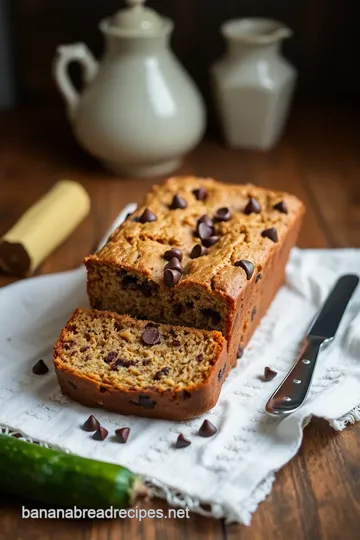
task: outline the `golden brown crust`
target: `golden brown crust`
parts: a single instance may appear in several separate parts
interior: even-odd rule
[[[114,283],[107,283],[105,293],[99,286],[98,268],[105,268],[129,272],[155,283],[158,288],[159,299],[169,305],[176,303],[190,291],[203,293],[211,301],[217,302],[222,316],[221,325],[214,327],[221,330],[228,343],[229,364],[234,365],[239,345],[245,346],[283,281],[285,267],[290,249],[295,244],[305,207],[297,198],[286,193],[267,190],[251,185],[231,185],[194,177],[175,177],[152,189],[135,213],[111,235],[107,244],[98,253],[85,258],[88,274],[88,289],[91,305],[120,312],[128,312],[138,317],[121,298],[114,300],[120,286],[115,275]],[[231,220],[216,223],[216,233],[221,239],[208,250],[208,255],[191,260],[190,251],[199,240],[194,233],[198,218],[205,214],[212,218],[218,209],[226,206],[231,212]],[[171,248],[179,248],[183,254],[184,273],[178,284],[170,290],[164,286],[164,252]],[[147,314],[145,305],[144,316],[160,321],[209,328],[214,326],[175,317],[162,317],[160,313],[155,316]],[[147,207],[156,215],[156,221],[141,223],[133,219],[140,216]],[[254,265],[254,271],[249,280],[243,268],[235,265],[237,261],[246,259]],[[186,208],[173,210],[169,208],[176,193],[188,203]],[[243,213],[251,197],[257,200],[261,208],[259,213]],[[263,230],[276,228],[278,243],[262,235]],[[198,201],[193,191],[204,187],[208,195],[205,201]],[[279,202],[283,202],[287,210],[286,214],[275,207]]]
[[[187,329],[191,334],[199,336],[205,340],[210,337],[216,344],[213,351],[213,364],[209,368],[203,381],[198,384],[194,384],[189,380],[188,385],[180,388],[168,389],[145,388],[116,385],[100,380],[95,373],[91,376],[83,373],[71,363],[64,362],[65,353],[64,346],[71,334],[70,329],[78,323],[79,315],[85,312],[91,313],[94,319],[107,318],[114,319],[125,325],[145,327],[148,321],[140,321],[113,313],[94,310],[77,309],[63,329],[54,347],[54,363],[59,384],[63,393],[76,401],[90,407],[97,407],[101,406],[108,410],[124,414],[129,414],[149,417],[182,420],[197,416],[207,411],[216,404],[225,377],[227,356],[225,340],[219,332],[209,332],[193,329]],[[161,330],[185,331],[183,327],[160,325]]]

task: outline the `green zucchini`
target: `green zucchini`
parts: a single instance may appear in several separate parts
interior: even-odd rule
[[[134,502],[137,497],[146,493],[146,489],[138,476],[122,466],[101,462],[46,448],[36,444],[26,442],[10,436],[0,434],[0,490],[51,504],[67,507],[75,506],[92,509],[115,508],[125,508]]]

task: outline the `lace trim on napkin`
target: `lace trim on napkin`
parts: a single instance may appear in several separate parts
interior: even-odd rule
[[[256,488],[251,496],[242,507],[241,511],[235,516],[231,516],[229,510],[218,504],[204,503],[197,499],[179,491],[171,488],[165,484],[147,476],[142,478],[151,489],[153,496],[166,500],[170,506],[185,508],[189,508],[191,511],[206,517],[212,517],[216,519],[225,519],[227,524],[239,520],[243,523],[249,525],[251,521],[251,516],[256,510],[259,504],[264,501],[270,493],[275,479],[275,472],[271,472]],[[360,404],[338,419],[330,420],[329,423],[335,430],[340,431],[346,428],[348,424],[353,424],[360,420]],[[20,439],[31,443],[35,443],[46,448],[53,448],[66,453],[70,453],[67,449],[52,446],[41,440],[35,440],[24,435],[19,430],[12,430],[7,426],[0,424],[0,433],[11,436],[15,436]],[[305,427],[312,420],[309,417],[302,427]]]

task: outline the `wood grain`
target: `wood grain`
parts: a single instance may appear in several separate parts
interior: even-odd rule
[[[251,527],[232,525],[194,515],[188,520],[153,520],[79,521],[21,520],[19,505],[32,503],[2,495],[0,499],[0,540],[11,540],[16,538],[62,540],[136,540],[202,538],[213,540],[290,540],[352,540],[359,537],[360,509],[360,428],[357,424],[338,434],[323,421],[315,420],[306,428],[300,453],[277,476],[271,494],[253,516]],[[263,186],[289,190],[303,199],[307,206],[305,221],[299,240],[300,247],[360,246],[360,135],[354,111],[307,110],[295,111],[285,136],[277,148],[266,154],[225,149],[217,140],[206,140],[189,156],[179,172],[185,174],[210,175],[227,182],[252,182]],[[65,243],[46,260],[37,273],[49,273],[73,268],[80,264],[83,256],[91,251],[124,204],[139,199],[157,178],[144,180],[114,178],[103,171],[97,163],[83,153],[75,143],[61,110],[34,110],[4,114],[0,118],[0,235],[6,231],[22,213],[60,178],[71,178],[82,182],[92,197],[92,213]],[[162,500],[143,504],[156,508],[168,508]],[[0,275],[0,286],[14,281],[9,277]]]

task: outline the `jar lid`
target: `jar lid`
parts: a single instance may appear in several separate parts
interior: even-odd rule
[[[126,0],[128,7],[119,11],[113,16],[109,20],[108,22],[111,29],[130,33],[143,34],[155,33],[161,30],[164,25],[164,19],[155,11],[144,6],[145,0]]]

